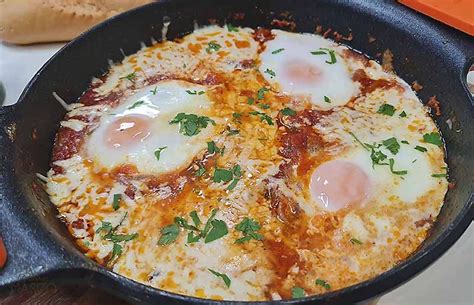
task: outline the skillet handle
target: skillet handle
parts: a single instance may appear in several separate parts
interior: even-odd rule
[[[64,253],[58,245],[54,245],[50,237],[51,233],[41,230],[38,220],[27,205],[25,195],[17,188],[14,159],[15,147],[15,139],[17,130],[20,126],[16,126],[17,116],[15,112],[16,105],[0,107],[0,235],[3,240],[8,255],[6,264],[0,271],[0,291],[23,288],[26,281],[33,278],[37,278],[55,270],[64,270],[68,268],[63,262]]]

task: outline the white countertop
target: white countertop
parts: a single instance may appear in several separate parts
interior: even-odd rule
[[[474,305],[474,242],[473,225],[471,225],[465,233],[449,251],[430,267],[418,276],[399,288],[394,290],[382,298],[378,304],[383,305]],[[41,67],[63,44],[47,44],[35,46],[13,46],[0,43],[0,80],[4,85],[6,92],[6,105],[15,103],[27,83]]]

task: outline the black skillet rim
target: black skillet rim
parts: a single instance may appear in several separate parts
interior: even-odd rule
[[[102,275],[111,280],[122,284],[124,288],[139,293],[145,290],[152,296],[165,297],[185,302],[191,302],[197,304],[307,304],[315,302],[332,302],[339,303],[358,302],[369,299],[388,292],[410,279],[430,265],[443,254],[456,242],[472,221],[473,213],[474,194],[472,192],[461,212],[444,232],[431,244],[425,249],[417,253],[391,269],[373,278],[342,289],[314,296],[310,296],[300,299],[276,301],[261,301],[257,302],[237,301],[216,301],[178,294],[154,288],[134,281],[100,266],[95,263],[91,271]],[[28,93],[29,89],[52,60],[65,51],[82,42],[83,38],[93,33],[97,30],[106,27],[116,19],[127,18],[136,11],[147,9],[147,7],[175,2],[186,2],[186,0],[163,0],[158,3],[151,3],[116,16],[94,27],[67,44],[45,63],[28,84],[20,96],[18,103],[22,101]],[[118,293],[127,296],[122,291]],[[470,67],[465,65],[464,70]]]

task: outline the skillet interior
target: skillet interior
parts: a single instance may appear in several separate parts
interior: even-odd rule
[[[394,65],[397,74],[409,83],[417,79],[424,87],[419,95],[422,101],[435,94],[442,105],[442,116],[435,118],[446,141],[450,180],[456,182],[456,187],[448,192],[444,206],[430,236],[413,257],[395,268],[372,280],[338,291],[298,301],[302,303],[319,301],[323,304],[346,304],[365,300],[394,288],[426,267],[442,254],[462,233],[472,220],[474,156],[474,111],[473,102],[461,80],[474,56],[474,45],[466,35],[435,23],[391,1],[366,2],[362,1],[285,1],[281,0],[263,1],[241,1],[225,2],[213,0],[198,1],[183,0],[158,3],[126,13],[98,26],[68,45],[42,68],[23,93],[15,109],[1,109],[0,124],[7,127],[17,124],[13,142],[2,127],[1,136],[2,162],[0,166],[0,230],[10,251],[10,262],[0,274],[0,286],[34,275],[43,275],[56,280],[88,283],[102,286],[130,299],[169,304],[192,302],[210,304],[194,298],[179,296],[149,288],[107,271],[84,257],[76,248],[65,227],[56,217],[57,213],[42,188],[34,173],[47,173],[54,136],[65,111],[50,94],[54,91],[67,101],[74,102],[87,87],[92,76],[99,76],[108,70],[108,59],[118,63],[125,54],[131,54],[139,50],[141,41],[150,46],[150,37],[160,40],[163,16],[169,16],[171,21],[167,37],[171,39],[193,31],[194,19],[201,25],[209,24],[209,18],[216,19],[221,24],[226,20],[231,20],[233,24],[252,27],[261,26],[271,27],[270,22],[288,10],[296,23],[298,32],[313,32],[317,24],[347,35],[351,29],[354,37],[348,45],[373,57],[387,48],[395,54]],[[232,20],[234,12],[245,12],[245,19],[236,21]],[[444,121],[453,117],[457,118],[451,131]],[[377,39],[374,43],[368,43],[368,33]]]

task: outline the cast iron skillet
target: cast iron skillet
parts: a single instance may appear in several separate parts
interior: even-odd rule
[[[228,302],[204,300],[153,289],[106,270],[84,256],[76,247],[65,227],[57,218],[56,209],[50,202],[34,173],[47,173],[54,136],[65,111],[52,96],[53,90],[70,103],[75,101],[87,87],[93,76],[99,76],[108,70],[108,59],[119,62],[125,54],[131,54],[140,49],[142,41],[149,45],[152,37],[160,41],[163,16],[171,17],[168,38],[176,38],[192,31],[195,19],[199,25],[208,25],[210,17],[222,25],[228,19],[235,25],[271,27],[270,22],[284,12],[290,12],[299,32],[313,32],[317,24],[347,35],[351,29],[354,39],[347,44],[372,56],[388,48],[395,54],[394,66],[397,73],[409,83],[416,79],[425,87],[419,94],[423,101],[435,94],[441,102],[442,116],[435,118],[446,140],[450,178],[457,186],[448,192],[444,206],[430,236],[413,256],[378,277],[341,290],[297,300],[279,302],[283,304],[347,304],[363,302],[387,292],[406,281],[435,261],[457,240],[473,219],[474,125],[474,105],[463,79],[474,57],[474,44],[472,38],[416,13],[392,1],[287,1],[281,0],[259,1],[245,0],[231,1],[209,0],[201,1],[185,0],[156,3],[125,13],[99,25],[67,45],[43,66],[28,85],[15,106],[0,109],[0,147],[1,153],[0,176],[0,230],[9,253],[9,260],[4,270],[0,271],[0,287],[8,289],[33,277],[39,277],[59,283],[80,283],[101,287],[131,301],[166,304],[222,304]],[[232,20],[233,13],[245,12],[243,20]],[[376,42],[368,43],[367,34],[376,38]],[[451,130],[445,122],[450,117],[453,123]]]

